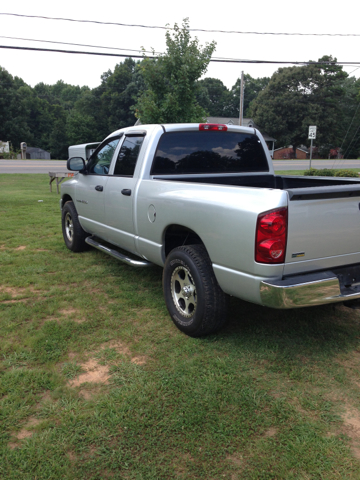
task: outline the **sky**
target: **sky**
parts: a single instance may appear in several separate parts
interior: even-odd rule
[[[0,4],[0,45],[104,52],[130,54],[131,52],[59,44],[17,40],[2,37],[11,37],[91,45],[134,50],[132,54],[141,54],[142,46],[147,50],[154,48],[156,52],[165,52],[165,29],[157,29],[16,17],[1,14],[6,13],[25,15],[43,16],[151,26],[181,25],[184,18],[189,17],[190,28],[198,29],[269,33],[338,34],[354,34],[358,36],[322,36],[266,35],[206,32],[191,32],[192,37],[198,37],[201,45],[214,40],[217,44],[214,57],[234,58],[248,60],[299,61],[317,60],[324,55],[331,55],[341,62],[360,62],[360,31],[355,1],[314,0],[310,2],[296,2],[287,0],[223,1],[209,0],[205,1],[185,0],[178,2],[166,0],[135,0],[127,2],[108,0],[87,2],[76,0],[63,0],[55,2],[50,0],[13,0],[7,3],[3,0]],[[21,77],[27,84],[34,86],[40,82],[53,84],[60,80],[73,85],[95,87],[101,84],[101,75],[123,60],[123,58],[0,49],[0,65],[12,75]],[[265,65],[210,63],[205,77],[219,78],[229,89],[233,86],[243,71],[255,78],[270,76],[280,67],[289,65]],[[359,79],[360,75],[360,64],[343,67],[346,72]]]

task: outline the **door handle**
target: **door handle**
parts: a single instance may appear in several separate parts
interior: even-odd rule
[[[103,186],[102,185],[98,185],[95,187],[95,191],[96,190],[100,192],[104,191],[103,190]]]
[[[124,189],[120,191],[122,192],[121,193],[126,196],[131,196],[131,189]]]

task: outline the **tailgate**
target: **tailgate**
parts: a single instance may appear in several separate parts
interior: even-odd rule
[[[348,265],[360,262],[360,184],[325,187],[319,187],[287,190],[289,198],[288,207],[288,236],[284,275],[287,275],[314,270],[325,269],[342,265]]]

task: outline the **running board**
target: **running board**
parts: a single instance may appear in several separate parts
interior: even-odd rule
[[[86,243],[95,248],[107,254],[128,265],[136,267],[146,267],[153,266],[152,263],[145,260],[136,260],[126,256],[113,249],[106,247],[98,242],[91,236],[85,239]]]

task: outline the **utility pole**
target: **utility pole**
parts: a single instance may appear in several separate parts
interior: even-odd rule
[[[240,93],[240,97],[239,116],[239,125],[242,126],[243,116],[243,112],[244,94],[244,73],[242,70],[241,75]]]

